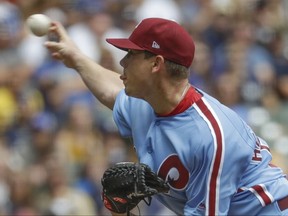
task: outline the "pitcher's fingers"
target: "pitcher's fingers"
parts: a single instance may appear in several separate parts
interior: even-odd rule
[[[67,40],[69,37],[67,33],[67,32],[64,27],[60,22],[54,21],[51,24],[50,31],[53,31],[58,36],[60,40]]]
[[[63,60],[61,55],[58,53],[52,53],[52,57],[57,60],[61,60],[59,61]]]
[[[51,41],[46,41],[45,43],[44,41],[44,46],[48,48],[49,50],[54,52],[58,51],[62,49],[62,44],[57,42]]]

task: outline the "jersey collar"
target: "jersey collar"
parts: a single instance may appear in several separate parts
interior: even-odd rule
[[[197,102],[200,98],[201,100],[202,94],[197,91],[193,86],[190,86],[190,87],[184,97],[180,102],[175,109],[170,112],[170,113],[162,115],[161,114],[157,114],[157,116],[162,117],[167,117],[179,114],[183,112],[193,105],[196,101]]]

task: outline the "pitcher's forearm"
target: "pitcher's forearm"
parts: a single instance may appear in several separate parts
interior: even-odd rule
[[[77,59],[78,63],[75,69],[79,74],[82,78],[84,82],[90,90],[96,97],[99,101],[112,110],[116,97],[120,90],[124,88],[124,86],[122,82],[119,77],[121,75],[113,71],[107,69],[97,64],[92,60],[82,55],[78,60]]]

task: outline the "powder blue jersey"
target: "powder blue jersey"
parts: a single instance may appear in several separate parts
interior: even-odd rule
[[[150,105],[143,100],[127,96],[123,89],[117,97],[113,111],[113,115],[122,137],[132,137],[139,161],[148,165],[160,176],[169,182],[170,189],[169,193],[157,196],[158,200],[177,214],[194,215],[257,215],[266,206],[288,195],[288,183],[281,169],[270,164],[272,158],[268,146],[265,141],[255,135],[249,126],[233,111],[205,93],[191,87],[185,97],[183,102],[188,108],[176,114],[165,116],[157,116]]]

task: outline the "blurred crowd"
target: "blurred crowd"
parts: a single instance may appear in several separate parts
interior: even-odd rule
[[[85,54],[107,68],[121,72],[119,61],[125,54],[105,42],[106,37],[127,37],[141,19],[148,17],[160,17],[172,19],[182,24],[195,40],[196,46],[195,60],[191,68],[190,83],[216,97],[223,103],[235,110],[258,134],[268,142],[274,155],[274,164],[279,166],[288,174],[288,0],[282,0],[55,0],[0,0],[0,215],[108,215],[101,201],[101,178],[105,169],[116,162],[137,160],[131,141],[120,137],[113,121],[112,112],[98,102],[85,86],[76,72],[51,58],[43,44],[47,37],[37,37],[31,34],[24,23],[28,16],[35,13],[42,13],[63,24],[74,41]],[[143,207],[142,214],[152,215],[167,214],[167,210],[154,200],[150,208]]]

